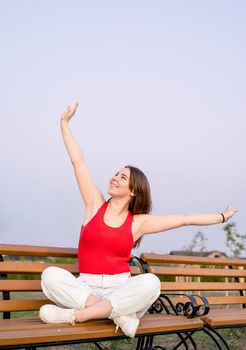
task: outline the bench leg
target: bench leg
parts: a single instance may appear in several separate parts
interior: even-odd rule
[[[203,330],[215,343],[217,346],[219,350],[223,350],[223,349],[222,345],[221,347],[216,337],[216,335],[225,347],[228,350],[232,350],[227,342],[219,332],[213,328],[207,325],[204,325]]]
[[[101,345],[96,342],[94,342],[94,345],[100,350],[105,350],[100,346]]]
[[[153,347],[153,338],[155,337],[151,336],[142,336],[138,338],[138,340],[136,350],[148,350],[155,349],[155,347]],[[164,349],[164,350],[166,349],[162,348],[160,349]]]
[[[166,350],[167,349],[159,345],[153,345],[153,342],[154,336],[143,336],[138,339],[136,350],[158,350],[158,349],[162,350]],[[184,346],[186,350],[189,350],[189,345],[187,344],[187,340],[190,340],[190,342],[195,350],[199,349],[198,348],[193,338],[192,339],[192,334],[195,332],[189,332],[191,333],[186,332],[184,337],[184,335],[178,332],[177,334],[180,339],[179,343],[175,345],[175,347],[171,350],[177,350],[180,346]]]
[[[177,334],[181,340],[172,350],[176,350],[182,345],[184,345],[186,349],[189,349],[189,347],[186,343],[187,340],[191,340],[190,341],[194,349],[195,350],[199,349],[198,348],[196,344],[196,343],[192,337],[192,335],[196,332],[194,331],[192,332],[188,332],[184,333],[185,335],[185,339],[183,335],[179,333]]]

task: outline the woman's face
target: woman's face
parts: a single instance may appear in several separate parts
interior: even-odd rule
[[[108,193],[113,197],[116,196],[129,196],[133,195],[132,192],[129,187],[130,179],[130,169],[128,168],[123,168],[123,169],[117,172],[112,178],[109,183]]]

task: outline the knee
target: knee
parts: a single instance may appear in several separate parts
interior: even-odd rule
[[[60,278],[61,274],[61,270],[63,269],[57,267],[51,266],[43,270],[43,271],[41,275],[41,281],[44,286],[48,286],[53,284],[57,282],[62,278]]]
[[[157,299],[160,294],[161,286],[161,284],[159,278],[155,275],[151,273],[146,273],[148,274],[142,276],[145,276],[145,285],[146,291],[147,291],[155,296]]]

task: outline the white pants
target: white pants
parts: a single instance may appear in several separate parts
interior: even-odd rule
[[[158,297],[160,293],[160,279],[153,274],[148,273],[131,277],[129,273],[124,273],[112,275],[103,275],[81,273],[79,277],[74,277],[69,271],[56,267],[49,267],[43,271],[41,278],[41,283],[44,294],[57,305],[61,307],[79,309],[85,308],[86,301],[90,294],[99,298],[109,300],[112,307],[112,311],[109,317],[111,319],[125,315],[136,314],[138,318],[141,318],[152,304]]]

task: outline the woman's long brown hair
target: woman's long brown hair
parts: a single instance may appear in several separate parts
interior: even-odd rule
[[[134,196],[133,196],[128,208],[130,212],[134,215],[135,214],[146,214],[150,213],[152,208],[152,204],[150,188],[148,180],[144,173],[139,169],[130,165],[124,166],[130,170],[130,176],[129,187],[131,191],[136,195]],[[135,242],[134,247],[138,247],[142,239],[142,237]]]

